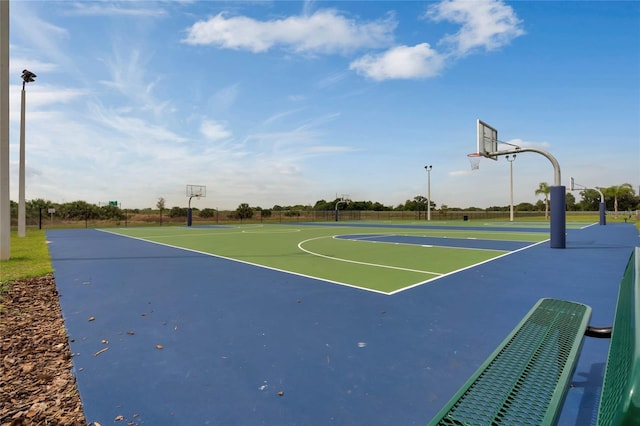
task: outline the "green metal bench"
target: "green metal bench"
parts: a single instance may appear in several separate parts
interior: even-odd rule
[[[580,352],[585,334],[594,337],[611,337],[610,345],[597,419],[597,426],[619,426],[640,425],[640,248],[636,248],[627,265],[620,287],[613,327],[605,328],[588,327],[592,308],[584,304],[554,299],[541,299],[501,344],[430,422],[428,426],[495,425],[552,425],[557,422]]]

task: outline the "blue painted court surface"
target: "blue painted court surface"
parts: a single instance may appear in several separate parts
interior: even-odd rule
[[[632,249],[640,243],[636,229],[632,224],[616,224],[567,230],[567,249],[550,249],[548,241],[536,244],[501,241],[513,253],[390,296],[213,256],[95,230],[52,230],[47,233],[63,313],[74,361],[74,372],[88,422],[109,424],[122,415],[124,424],[171,425],[425,425],[540,298],[547,297],[579,301],[593,307],[592,325],[610,325],[613,319],[618,286]],[[586,338],[559,425],[588,425],[594,423],[609,341]],[[372,237],[399,244],[435,244],[430,239],[383,235]]]
[[[402,244],[410,244],[428,246],[449,247],[505,251],[513,251],[525,248],[531,246],[532,242],[512,241],[508,241],[461,238],[437,237],[408,236],[404,235],[384,235],[342,235],[336,238],[375,242],[380,242]]]

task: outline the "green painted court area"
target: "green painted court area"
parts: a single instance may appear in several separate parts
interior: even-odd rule
[[[187,250],[287,272],[346,286],[356,287],[385,294],[392,294],[456,272],[547,240],[548,234],[535,229],[528,232],[522,229],[496,228],[445,227],[377,226],[373,224],[361,224],[354,226],[336,226],[305,224],[251,224],[236,226],[150,227],[110,229],[103,231]]]

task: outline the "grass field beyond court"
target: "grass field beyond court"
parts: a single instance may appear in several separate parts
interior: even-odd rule
[[[364,226],[316,226],[312,224],[254,225],[237,226],[125,228],[105,231],[156,243],[301,275],[339,284],[390,294],[412,287],[493,259],[548,239],[548,234],[533,230],[529,232],[511,229],[448,227],[411,227],[377,226],[371,223]]]

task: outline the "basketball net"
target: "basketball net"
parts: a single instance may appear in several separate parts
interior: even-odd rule
[[[477,153],[471,153],[467,155],[470,163],[471,169],[472,170],[478,170],[479,168],[480,162],[483,157],[481,154]]]

